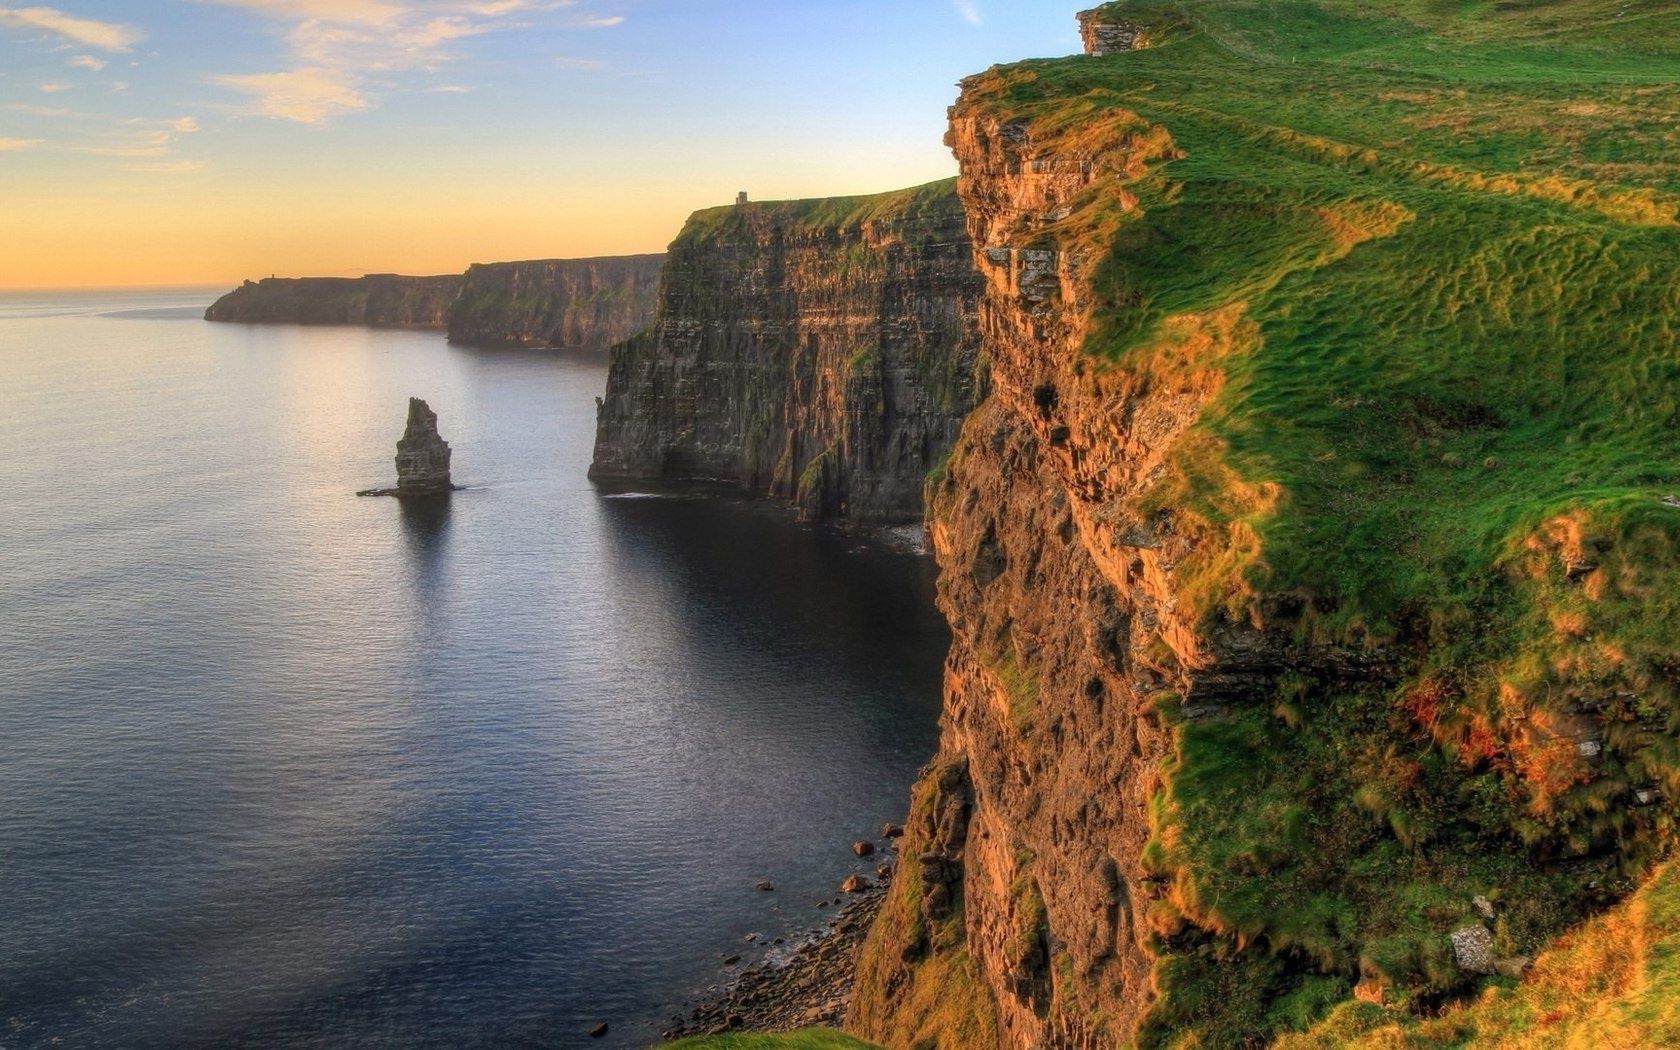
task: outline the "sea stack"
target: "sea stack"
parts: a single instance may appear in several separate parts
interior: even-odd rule
[[[437,417],[424,399],[410,398],[406,430],[397,447],[398,496],[429,496],[446,494],[454,490],[450,473],[451,449],[438,432]]]

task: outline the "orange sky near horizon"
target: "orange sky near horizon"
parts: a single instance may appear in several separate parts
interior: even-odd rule
[[[730,203],[743,188],[757,201],[893,191],[956,173],[942,139],[957,80],[997,62],[1077,50],[1073,5],[1062,0],[848,0],[844,4],[752,0],[51,0],[55,6],[0,7],[0,289],[228,285],[254,277],[459,273],[472,263],[663,252],[694,210]]]

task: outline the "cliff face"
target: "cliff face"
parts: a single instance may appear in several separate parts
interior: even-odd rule
[[[605,350],[645,329],[654,316],[662,258],[661,254],[576,260],[555,260],[473,265],[464,276],[418,277],[373,274],[360,278],[271,278],[243,285],[214,303],[205,314],[208,321],[269,324],[344,325],[448,330],[450,341],[468,345]]]
[[[961,191],[986,288],[979,308],[993,390],[963,428],[946,477],[931,493],[930,528],[941,571],[940,604],[954,628],[941,749],[911,815],[902,854],[913,873],[899,880],[865,955],[852,1027],[888,1045],[966,1046],[980,1032],[1011,1046],[1079,1045],[1133,1029],[1150,999],[1152,960],[1138,944],[1146,874],[1138,862],[1149,834],[1148,801],[1167,740],[1143,699],[1167,679],[1139,656],[1155,638],[1181,633],[1165,568],[1183,539],[1146,540],[1147,524],[1113,517],[1120,501],[1147,483],[1165,451],[1193,420],[1213,389],[1150,389],[1081,361],[1089,275],[1044,237],[1105,168],[1160,161],[1171,144],[1148,134],[1115,137],[1089,155],[1066,155],[1034,144],[1027,125],[1001,122],[961,103],[949,139],[962,164]],[[953,999],[969,1004],[963,1017],[942,1019],[929,1004]]]
[[[473,345],[604,350],[641,332],[651,323],[657,301],[662,254],[624,257],[472,265],[466,273],[460,295],[448,315],[450,341]]]
[[[601,411],[592,477],[599,479],[733,481],[755,492],[795,501],[807,517],[845,516],[862,522],[919,519],[925,479],[941,464],[976,396],[978,335],[973,316],[980,289],[960,205],[950,182],[874,197],[742,205],[697,213],[670,249],[654,328],[614,351],[609,389]]]
[[[245,284],[218,300],[205,312],[207,321],[267,324],[350,325],[441,330],[447,326],[449,312],[458,297],[463,283],[460,276],[412,277],[393,275],[369,275],[359,278],[270,278]]]
[[[1139,27],[1151,49],[1002,68],[966,82],[949,133],[984,291],[978,317],[992,382],[930,494],[930,527],[952,632],[941,749],[915,793],[898,877],[863,954],[849,1028],[891,1047],[1255,1046],[1366,1010],[1403,1029],[1454,997],[1474,997],[1487,972],[1516,973],[1549,939],[1626,890],[1671,841],[1680,775],[1680,646],[1663,593],[1680,585],[1680,503],[1663,489],[1680,457],[1668,332],[1674,298],[1645,280],[1676,247],[1680,199],[1643,95],[1680,66],[1673,27],[1642,38],[1643,82],[1613,96],[1553,64],[1547,49],[1578,46],[1579,67],[1614,60],[1614,28],[1581,2],[1417,24],[1349,2],[1323,0],[1296,26],[1242,5],[1126,3],[1101,14]],[[1444,63],[1505,114],[1467,143],[1465,98],[1431,79]],[[1588,159],[1610,141],[1637,141],[1613,172]],[[1350,56],[1339,42],[1358,34],[1379,51]],[[1587,102],[1597,126],[1557,115]]]

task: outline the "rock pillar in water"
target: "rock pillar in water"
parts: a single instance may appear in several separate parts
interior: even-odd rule
[[[445,494],[453,490],[450,473],[451,447],[439,435],[436,415],[422,399],[410,398],[406,430],[397,447],[398,495],[423,496]]]

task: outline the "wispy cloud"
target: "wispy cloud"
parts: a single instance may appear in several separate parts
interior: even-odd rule
[[[163,119],[145,118],[133,118],[123,121],[121,125],[103,132],[92,144],[66,146],[73,151],[94,156],[131,159],[144,158],[161,158],[171,155],[180,137],[198,132],[201,126],[193,116]]]
[[[54,94],[72,90],[72,85],[63,83],[54,82],[39,84],[39,90],[43,93],[50,94]]]
[[[5,137],[0,137],[0,152],[17,152],[31,149],[42,144],[43,140]]]
[[[427,90],[431,93],[438,94],[467,94],[471,93],[475,90],[472,86],[453,84],[446,85],[438,85]]]
[[[0,108],[6,111],[40,117],[55,118],[73,117],[81,115],[68,108],[40,106],[24,103],[9,103]]]
[[[598,17],[577,19],[571,23],[575,28],[596,29],[612,28],[622,24],[627,20],[621,16],[609,16],[605,17]]]
[[[68,63],[71,67],[97,72],[102,71],[107,65],[107,61],[88,55],[79,55],[71,58]]]
[[[973,0],[952,0],[959,16],[965,21],[972,25],[978,26],[983,24],[983,17]]]
[[[212,78],[212,82],[252,96],[259,112],[265,116],[308,124],[320,123],[334,116],[366,109],[370,104],[348,74],[324,68],[302,68],[278,73],[220,76]]]
[[[51,7],[37,6],[16,8],[0,6],[0,27],[44,31],[82,45],[112,52],[126,52],[144,38],[144,34],[134,27],[72,16]]]
[[[188,174],[203,171],[206,166],[203,161],[185,160],[183,161],[170,161],[146,162],[124,165],[123,170],[141,173],[167,175]]]
[[[466,39],[525,24],[515,16],[574,7],[582,0],[201,0],[208,3],[252,11],[276,21],[292,62],[284,71],[215,76],[211,82],[252,96],[256,114],[305,123],[318,123],[372,106],[377,90],[397,74],[438,71],[455,57],[451,45]],[[604,25],[621,23],[617,17],[586,20]]]

